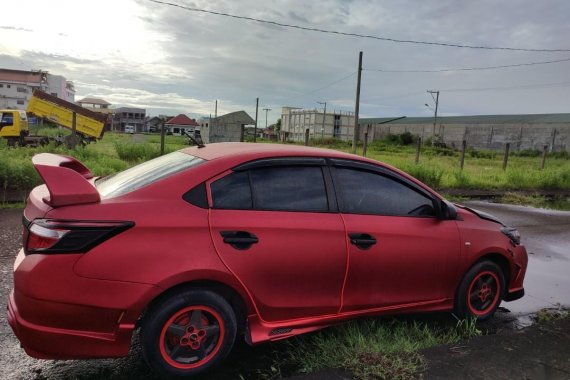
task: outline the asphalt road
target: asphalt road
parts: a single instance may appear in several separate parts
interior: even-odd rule
[[[518,227],[522,235],[522,240],[531,254],[525,285],[527,295],[523,299],[502,305],[505,309],[500,313],[499,318],[512,317],[519,319],[544,307],[570,306],[570,216],[570,212],[549,211],[518,206],[492,204],[481,202],[466,202],[466,205],[491,213],[503,220],[505,224]],[[70,361],[48,361],[32,359],[25,354],[3,316],[0,320],[0,379],[150,379],[154,378],[143,361],[137,343],[128,358],[112,360]],[[0,209],[0,268],[2,272],[0,279],[0,308],[6,311],[6,300],[12,286],[12,264],[20,246],[21,232],[21,210],[12,210]],[[236,372],[236,367],[265,360],[271,352],[273,343],[251,348],[239,343],[225,365],[225,366],[207,378],[228,379],[237,378],[243,373],[245,378],[255,378],[255,371]]]

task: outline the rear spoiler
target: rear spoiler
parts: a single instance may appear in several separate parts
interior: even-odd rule
[[[74,158],[69,156],[47,153],[36,154],[32,159],[32,163],[44,181],[49,191],[49,197],[44,197],[43,201],[47,204],[53,207],[59,207],[69,205],[92,203],[96,203],[100,201],[100,196],[97,190],[88,180],[94,177],[91,171],[80,162]]]

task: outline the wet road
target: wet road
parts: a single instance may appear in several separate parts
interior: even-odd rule
[[[526,295],[523,299],[501,304],[511,312],[504,311],[498,313],[498,319],[513,320],[546,307],[570,306],[570,212],[553,211],[516,206],[493,204],[482,202],[464,202],[465,205],[493,214],[502,220],[505,224],[519,228],[523,241],[529,253],[529,266],[525,281]],[[4,314],[0,321],[0,379],[154,379],[147,366],[142,361],[140,350],[136,343],[129,357],[115,360],[69,361],[45,361],[29,358],[20,348],[17,340],[8,325]],[[5,310],[7,297],[12,286],[12,266],[16,253],[20,246],[21,226],[21,210],[0,210],[0,309]],[[239,374],[244,373],[244,378],[256,378],[252,371],[242,372],[237,368],[257,367],[262,360],[271,360],[272,343],[251,348],[239,343],[222,368],[206,377],[210,379],[230,379],[239,378]]]

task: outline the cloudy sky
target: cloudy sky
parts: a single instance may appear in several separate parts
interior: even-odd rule
[[[361,117],[431,116],[433,102],[426,90],[440,90],[440,115],[457,115],[570,112],[570,61],[491,70],[453,71],[432,73],[386,72],[396,70],[433,70],[496,66],[570,59],[570,0],[433,0],[321,0],[303,1],[217,0],[165,0],[179,5],[313,28],[400,39],[483,46],[496,46],[535,49],[567,49],[561,52],[535,52],[454,48],[430,45],[399,43],[299,30],[186,10],[145,0],[100,0],[96,2],[65,0],[13,0],[0,23],[0,67],[14,69],[40,69],[64,76],[76,84],[76,100],[86,96],[102,97],[115,105],[145,107],[149,115],[183,113],[196,117],[213,114],[215,99],[219,102],[218,114],[244,109],[254,117],[256,96],[260,98],[260,126],[266,122],[262,108],[270,108],[268,123],[273,123],[279,116],[282,106],[322,108],[317,102],[327,102],[327,109],[350,111],[354,109],[358,52],[363,51]]]

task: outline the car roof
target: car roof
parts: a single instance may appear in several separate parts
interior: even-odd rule
[[[216,143],[208,144],[201,148],[195,146],[180,150],[183,152],[207,160],[213,160],[221,158],[239,157],[245,160],[268,157],[304,156],[309,157],[321,157],[342,158],[364,160],[359,156],[334,150],[294,145],[282,144],[254,143],[225,142],[221,143]]]

